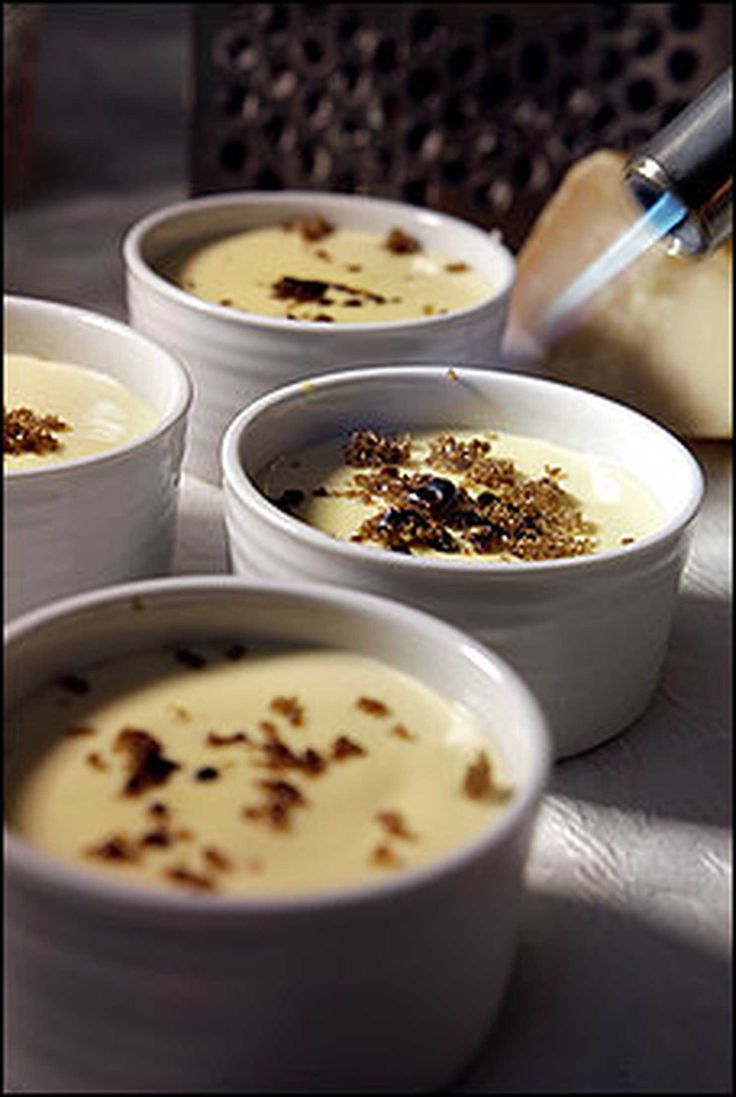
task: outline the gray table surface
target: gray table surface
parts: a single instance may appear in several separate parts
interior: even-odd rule
[[[531,853],[517,961],[502,1013],[486,1045],[452,1088],[458,1093],[732,1093],[731,1015],[731,447],[723,443],[699,443],[692,446],[707,475],[707,492],[684,579],[663,679],[646,714],[624,734],[592,752],[557,765],[540,816]],[[187,5],[55,4],[45,10],[39,70],[33,190],[25,204],[6,213],[5,286],[9,291],[75,303],[120,318],[125,317],[120,241],[126,227],[149,210],[186,196]],[[179,573],[224,572],[227,566],[219,489],[184,477],[175,570]]]

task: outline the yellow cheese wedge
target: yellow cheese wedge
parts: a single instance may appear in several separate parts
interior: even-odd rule
[[[603,291],[576,327],[544,351],[538,351],[537,366],[551,377],[618,399],[640,409],[680,435],[696,438],[729,438],[732,433],[732,312],[731,241],[702,259],[668,256],[663,245],[656,245]],[[595,258],[637,219],[638,212],[622,182],[624,155],[602,148],[573,165],[537,220],[517,259],[518,271],[505,338],[508,353],[532,346],[534,331],[550,303]]]

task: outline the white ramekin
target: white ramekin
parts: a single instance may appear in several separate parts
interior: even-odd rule
[[[234,419],[223,441],[222,454],[225,510],[230,556],[235,571],[240,574],[324,581],[400,599],[449,620],[500,653],[527,680],[549,720],[558,758],[593,747],[628,726],[645,708],[659,678],[671,626],[679,577],[686,557],[690,526],[702,500],[703,478],[696,461],[679,441],[648,418],[610,400],[567,386],[534,377],[484,369],[403,366],[392,369],[357,369],[286,387],[257,401]],[[500,430],[536,437],[612,460],[643,481],[661,503],[666,516],[659,530],[629,546],[588,556],[541,562],[489,563],[417,559],[335,539],[282,512],[265,498],[258,486],[261,472],[280,454],[296,454],[310,443],[374,424],[383,430],[476,428]]]
[[[325,645],[369,655],[422,681],[475,714],[499,753],[516,791],[504,815],[471,843],[432,864],[372,885],[299,897],[197,897],[125,885],[50,858],[10,832],[6,835],[7,1017],[11,1084],[22,1092],[425,1092],[449,1081],[485,1040],[502,998],[514,952],[523,870],[533,824],[549,769],[548,733],[540,709],[516,674],[498,657],[442,621],[382,599],[318,585],[280,586],[220,576],[148,581],[81,595],[31,613],[6,627],[6,713],[37,687],[60,675],[148,647],[231,638],[248,642]]]
[[[100,454],[31,469],[4,470],[4,586],[5,620],[56,598],[107,584],[164,574],[170,569],[174,540],[178,483],[185,439],[186,420],[192,393],[189,378],[181,364],[168,352],[121,323],[79,308],[43,300],[10,296],[4,299],[4,350],[59,360],[97,369],[125,384],[159,411],[160,419],[151,430],[130,442]]]
[[[515,274],[515,259],[493,234],[450,216],[400,203],[359,196],[324,193],[283,191],[222,194],[181,202],[150,214],[131,228],[123,243],[130,324],[176,353],[189,365],[195,388],[186,470],[214,483],[219,479],[219,444],[233,413],[263,394],[292,381],[364,361],[394,363],[441,357],[482,364],[491,361],[499,347]],[[461,257],[498,286],[493,295],[474,306],[444,315],[384,324],[319,324],[259,316],[204,301],[176,287],[158,273],[161,262],[180,247],[246,229],[278,224],[310,212],[320,213],[337,226],[383,234],[393,226],[401,227],[428,248]]]

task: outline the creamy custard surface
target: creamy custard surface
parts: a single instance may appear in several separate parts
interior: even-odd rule
[[[325,233],[301,231],[297,224],[256,229],[210,242],[172,259],[161,272],[183,289],[205,300],[260,315],[328,323],[377,323],[415,319],[446,313],[473,305],[492,294],[495,287],[458,256],[447,256],[424,250],[406,234],[380,236],[359,231],[328,226]]]
[[[159,414],[135,393],[115,379],[90,368],[18,353],[5,353],[4,358],[4,407],[6,440],[4,448],[4,465],[5,469],[30,468],[57,463],[98,454],[131,441],[153,428],[159,420]],[[50,430],[57,448],[39,447],[40,453],[28,448],[8,453],[8,418],[19,409],[28,409],[37,419],[49,416],[62,422],[64,427]]]
[[[467,714],[418,681],[379,662],[348,652],[326,650],[246,651],[240,645],[224,644],[132,655],[52,684],[26,701],[9,717],[8,804],[10,825],[45,853],[126,882],[211,894],[315,892],[386,879],[406,869],[432,862],[479,835],[503,810],[513,793],[492,753],[489,738]]]
[[[373,431],[364,432],[378,439],[402,438],[404,453],[388,451],[364,465],[346,463],[349,441],[334,439],[274,462],[259,480],[264,494],[288,512],[329,535],[370,547],[453,561],[519,561],[581,555],[620,547],[656,530],[664,520],[663,509],[651,492],[627,471],[605,459],[540,440],[499,431],[457,430],[418,432],[401,436],[382,436]],[[449,459],[432,462],[432,454],[443,448]],[[397,535],[405,528],[413,529],[418,521],[417,537]],[[366,521],[375,528],[366,532]]]

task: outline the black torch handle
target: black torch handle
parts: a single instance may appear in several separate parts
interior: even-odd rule
[[[647,208],[664,192],[671,192],[687,210],[687,217],[669,233],[681,251],[701,255],[716,246],[730,234],[732,221],[732,176],[733,172],[732,115],[732,71],[730,67],[665,127],[651,138],[627,164],[625,178],[632,193]]]
[[[639,156],[649,156],[661,166],[669,179],[674,193],[687,208],[694,212],[709,201],[733,174],[732,119],[732,70],[729,68],[639,151]]]

